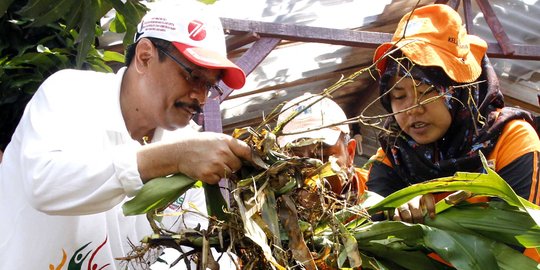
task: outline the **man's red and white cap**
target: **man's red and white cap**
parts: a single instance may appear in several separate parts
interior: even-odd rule
[[[137,28],[137,33],[135,37],[135,42],[145,37],[152,37],[170,41],[178,50],[185,57],[196,65],[210,69],[221,69],[225,71],[222,79],[227,86],[236,89],[242,88],[245,83],[245,75],[241,68],[236,65],[227,58],[224,32],[219,17],[212,14],[208,11],[204,10],[204,6],[183,4],[164,4],[160,5],[153,5],[150,10],[142,19]]]

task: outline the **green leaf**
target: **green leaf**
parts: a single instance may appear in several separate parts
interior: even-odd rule
[[[127,28],[124,16],[122,14],[118,13],[114,16],[116,17],[111,21],[109,28],[110,31],[117,33],[122,33],[126,31],[127,29]]]
[[[426,219],[426,225],[443,229],[463,232],[467,230],[497,241],[515,246],[530,247],[536,247],[540,246],[540,228],[526,212],[520,210],[516,207],[512,207],[504,202],[495,202],[472,204],[465,204],[456,206],[449,210],[439,214],[435,219]]]
[[[261,215],[263,220],[266,224],[271,235],[269,238],[272,240],[274,245],[278,247],[282,246],[280,235],[279,220],[277,212],[278,207],[276,201],[275,194],[272,189],[268,189],[265,195],[265,199],[261,211]],[[304,224],[300,224],[301,227]]]
[[[425,236],[425,244],[433,250],[440,256],[458,269],[475,269],[479,270],[488,269],[497,269],[498,267],[497,260],[490,250],[492,248],[491,244],[495,244],[494,242],[484,238],[477,237],[473,235],[464,234],[446,230],[442,230],[427,226],[421,226],[424,228]]]
[[[124,203],[122,208],[125,216],[142,214],[165,207],[176,200],[180,196],[193,186],[197,182],[193,179],[183,174],[177,174],[172,176],[156,178],[148,181],[134,198]]]
[[[204,4],[210,5],[208,4],[213,4],[218,0],[197,0],[200,2]]]
[[[128,24],[136,26],[142,17],[147,12],[147,8],[143,5],[134,1],[128,1],[124,2],[120,0],[109,0],[109,1],[117,12],[125,19]]]
[[[3,0],[1,1],[0,2],[0,18],[3,17],[7,10],[14,1],[15,0]]]
[[[338,257],[338,267],[342,267],[346,258],[349,262],[348,266],[354,268],[359,268],[362,264],[362,260],[358,248],[358,244],[355,238],[351,234],[345,227],[342,223],[336,222],[339,229],[341,241],[344,245]]]
[[[73,29],[81,20],[82,14],[83,2],[81,1],[73,1],[74,3],[70,11],[66,15],[65,21],[66,23],[66,29],[69,30]]]
[[[55,5],[51,8],[42,13],[38,16],[34,16],[34,21],[30,25],[33,27],[37,27],[45,25],[61,19],[65,17],[65,14],[69,14],[72,9],[71,7],[79,1],[65,0],[59,0],[61,1],[56,1]]]
[[[209,216],[215,217],[219,220],[224,221],[229,221],[229,214],[225,213],[224,208],[225,210],[228,206],[221,192],[221,188],[218,184],[214,185],[206,184],[208,183],[203,183],[203,187],[205,192],[207,210]]]
[[[384,221],[380,222],[375,222],[362,227],[356,228],[353,234],[357,240],[359,248],[362,252],[368,251],[377,258],[383,258],[406,269],[412,269],[435,270],[441,269],[440,264],[426,256],[423,241],[424,233],[422,227],[417,225],[391,221]]]
[[[407,269],[442,269],[442,265],[437,266],[437,263],[425,255],[431,252],[435,252],[458,269],[507,269],[536,269],[536,262],[518,252],[504,244],[482,236],[466,229],[460,230],[453,230],[458,222],[442,229],[420,224],[413,224],[391,221],[384,221],[373,223],[356,229],[354,233],[361,251],[373,254],[378,258],[386,259]],[[507,263],[512,260],[512,264]]]
[[[383,200],[369,209],[369,213],[372,214],[382,211],[396,208],[417,196],[429,193],[444,192],[463,190],[470,191],[478,196],[491,196],[501,198],[511,205],[516,206],[527,211],[531,216],[535,220],[536,224],[540,224],[540,207],[518,196],[507,183],[495,172],[488,167],[485,158],[481,154],[482,162],[487,173],[477,173],[457,172],[454,176],[441,178],[410,186],[395,192],[389,195]],[[437,212],[440,212],[450,205],[444,205],[444,200],[439,202],[446,207],[437,207]]]
[[[84,6],[81,21],[80,31],[77,40],[79,43],[77,47],[76,65],[79,69],[81,67],[90,49],[94,44],[96,23],[97,19],[97,12],[99,9],[97,2],[89,0],[84,0]]]
[[[538,266],[536,262],[504,244],[484,237],[446,230],[441,230],[433,228],[426,231],[426,237],[425,239],[426,245],[433,249],[436,253],[449,262],[458,269],[477,269],[481,270],[486,269],[508,269],[537,269]]]
[[[49,11],[55,7],[57,3],[57,0],[29,0],[25,6],[18,12],[21,16],[31,18],[35,18],[40,16],[40,15]]]
[[[122,63],[124,63],[125,60],[124,55],[117,52],[111,51],[104,51],[103,57],[103,61],[107,62],[114,61]]]

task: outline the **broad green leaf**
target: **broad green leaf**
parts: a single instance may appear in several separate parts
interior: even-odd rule
[[[357,229],[354,235],[358,242],[361,251],[367,251],[373,254],[378,258],[383,258],[398,264],[407,269],[443,269],[430,259],[425,255],[431,251],[435,252],[458,269],[498,269],[536,269],[535,262],[504,244],[478,235],[441,229],[421,224],[410,224],[401,222],[383,221],[367,225]],[[504,260],[512,260],[513,266],[508,268],[508,263]],[[508,254],[512,254],[511,258],[506,258]]]
[[[134,198],[124,203],[122,208],[125,216],[142,214],[165,207],[176,200],[181,195],[193,186],[197,182],[193,179],[183,174],[178,174],[171,176],[152,179],[146,183]]]
[[[109,50],[103,52],[103,61],[107,62],[114,61],[122,63],[124,63],[125,57],[124,59],[124,55],[113,51],[107,51]]]
[[[402,239],[414,239],[415,242],[410,242],[406,245],[412,246],[416,245],[416,242],[423,237],[423,230],[414,224],[409,224],[400,222],[392,221],[382,221],[380,222],[375,222],[367,224],[354,230],[353,234],[358,241],[359,245],[363,245],[366,241],[381,239],[385,239],[389,237],[394,237]]]
[[[57,3],[57,0],[29,0],[27,4],[18,12],[21,16],[29,18],[35,18],[48,11],[54,8]]]
[[[14,1],[15,0],[3,0],[1,1],[0,2],[0,18],[3,17],[9,7]]]
[[[387,261],[380,257],[377,258],[370,256],[361,253],[362,263],[362,269],[367,269],[388,270],[400,270],[405,269],[391,262]],[[430,269],[425,269],[428,270]]]
[[[70,12],[67,13],[65,18],[66,28],[68,31],[73,29],[78,25],[81,20],[82,14],[83,4],[84,6],[83,1],[72,1],[74,2],[72,7],[71,8]]]
[[[362,247],[363,252],[368,252],[373,255],[373,259],[378,265],[382,264],[388,267],[387,269],[395,270],[398,269],[410,269],[414,270],[418,269],[427,270],[433,270],[454,269],[456,268],[450,268],[430,258],[420,251],[413,251],[387,248],[389,247],[374,240],[369,247]],[[367,267],[373,265],[367,265],[363,264],[363,269],[380,269],[373,267]]]
[[[221,221],[229,221],[229,215],[223,210],[229,207],[226,202],[221,192],[221,188],[218,184],[214,185],[206,184],[208,183],[203,183],[204,192],[205,192],[206,203],[208,215],[216,218]]]
[[[274,192],[270,189],[265,189],[267,190],[264,203],[262,207],[261,214],[263,220],[266,224],[271,234],[270,238],[275,246],[281,247],[281,243],[279,223],[279,219],[277,213],[277,205]],[[282,262],[283,258],[278,257],[277,260]],[[299,225],[302,227],[302,224]]]
[[[449,210],[439,214],[435,219],[426,219],[426,225],[432,226],[441,229],[459,231],[463,232],[466,230],[500,242],[516,246],[531,247],[540,247],[540,228],[527,213],[518,209],[519,208],[509,206],[503,202],[491,202],[487,203],[458,205]]]
[[[359,268],[362,264],[362,260],[359,253],[357,241],[345,227],[342,223],[336,222],[339,229],[341,241],[343,245],[343,248],[340,253],[338,259],[338,267],[342,267],[346,258],[349,262],[348,266],[354,268]]]
[[[433,249],[436,253],[449,262],[458,269],[477,269],[481,270],[486,269],[538,269],[538,264],[534,261],[506,245],[496,241],[484,237],[446,230],[440,230],[432,227],[431,229],[426,231],[426,237],[425,239],[426,245]],[[512,260],[511,264],[507,263]]]
[[[425,235],[424,239],[426,246],[432,249],[440,256],[458,269],[475,269],[479,270],[490,269],[497,269],[498,265],[495,256],[491,253],[490,249],[493,242],[487,239],[461,233],[457,233],[452,231],[442,230],[427,226],[420,225],[424,230]]]
[[[200,2],[206,4],[213,4],[218,0],[197,0]]]
[[[379,203],[368,210],[372,214],[385,210],[393,209],[407,202],[411,199],[419,195],[438,192],[446,192],[462,190],[470,191],[478,196],[489,196],[498,197],[504,200],[509,204],[526,210],[531,216],[537,224],[540,224],[540,207],[535,205],[520,197],[514,192],[507,182],[502,179],[499,175],[488,167],[485,158],[481,155],[484,168],[488,173],[475,173],[457,172],[454,176],[441,178],[410,186],[395,192],[391,194]],[[444,208],[438,208],[438,212],[444,210]]]
[[[90,49],[94,44],[95,33],[96,23],[96,16],[99,9],[97,2],[88,0],[84,0],[83,12],[82,15],[80,28],[79,35],[77,39],[79,43],[77,47],[76,65],[79,69],[81,67]]]
[[[117,12],[120,13],[127,23],[133,26],[136,26],[140,20],[147,10],[145,6],[140,4],[135,1],[126,1],[126,2],[119,0],[109,0],[109,1]]]
[[[107,15],[107,13],[113,10],[113,6],[110,0],[99,0],[99,8],[97,16],[99,16],[96,18],[102,18]]]
[[[431,259],[425,255],[425,249],[423,246],[423,239],[424,235],[423,230],[420,226],[406,223],[390,221],[384,221],[382,222],[375,222],[362,227],[355,230],[354,235],[362,252],[369,252],[376,258],[380,258],[385,259],[390,262],[399,265],[405,269],[412,269],[435,270],[442,269],[439,263]]]
[[[124,16],[122,14],[118,13],[115,16],[115,17],[111,22],[109,26],[109,30],[116,33],[122,33],[126,31],[127,29],[127,28]]]
[[[533,260],[527,257],[520,252],[505,245],[500,245],[498,244],[491,247],[491,252],[496,256],[500,269],[507,270],[537,269],[540,269],[540,264]]]
[[[32,22],[31,26],[35,27],[39,27],[53,22],[64,18],[65,14],[69,14],[73,5],[79,1],[65,0],[59,0],[61,1],[56,1],[55,5],[51,8],[38,16],[34,17],[34,21]]]

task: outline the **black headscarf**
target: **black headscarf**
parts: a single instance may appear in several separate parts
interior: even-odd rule
[[[516,119],[523,119],[534,125],[533,116],[528,112],[517,108],[505,107],[503,97],[496,74],[488,59],[484,57],[482,61],[482,73],[474,84],[465,85],[454,82],[439,67],[423,67],[405,62],[405,66],[411,66],[410,75],[426,84],[434,85],[440,92],[444,92],[444,98],[452,118],[452,123],[444,136],[434,143],[423,145],[417,143],[400,129],[394,117],[388,117],[384,127],[392,132],[382,132],[379,136],[380,145],[392,163],[394,168],[403,180],[411,184],[433,179],[452,175],[457,171],[479,172],[483,167],[478,153],[480,150],[487,157],[496,145],[498,138],[507,122]],[[395,75],[405,76],[405,71],[394,61],[389,59],[386,69],[380,80],[381,103],[385,109],[391,112],[390,102],[388,96],[383,94],[390,88],[388,84]],[[401,58],[403,63],[409,59]]]

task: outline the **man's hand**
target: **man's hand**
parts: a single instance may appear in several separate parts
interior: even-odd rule
[[[394,214],[392,219],[396,221],[402,221],[410,223],[424,223],[424,216],[427,214],[430,218],[435,219],[435,200],[433,194],[426,194],[424,195],[418,196],[410,200],[410,201],[395,209]]]
[[[139,171],[144,182],[156,177],[181,172],[193,178],[210,184],[214,184],[218,183],[220,179],[230,176],[242,166],[242,160],[251,160],[251,149],[245,142],[235,139],[232,137],[221,133],[204,132],[189,134],[175,141],[162,143],[153,143],[145,146],[139,151],[138,156]]]

